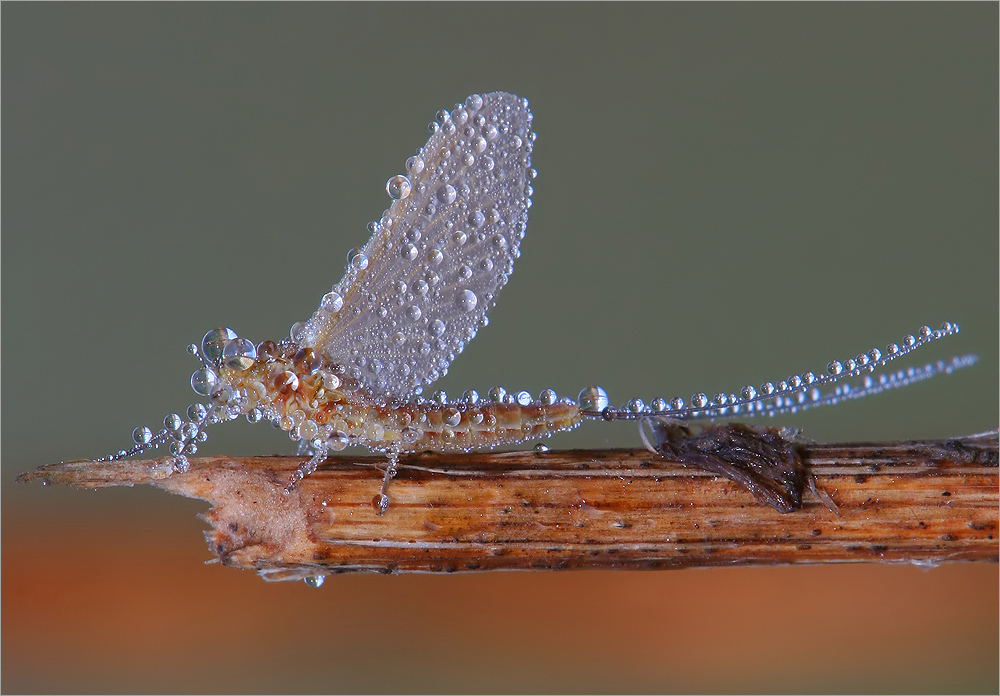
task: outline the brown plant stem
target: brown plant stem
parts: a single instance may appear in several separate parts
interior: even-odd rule
[[[425,453],[401,457],[399,474],[390,486],[391,504],[385,516],[378,516],[370,501],[379,488],[384,456],[343,456],[331,458],[287,495],[281,492],[302,457],[197,457],[183,474],[173,470],[167,459],[111,462],[80,461],[46,466],[19,478],[90,488],[147,483],[173,493],[208,501],[208,547],[224,565],[256,570],[267,579],[293,579],[346,571],[443,572],[506,569],[661,568],[849,562],[934,563],[998,560],[998,445],[996,432],[954,440],[864,444],[817,444],[801,446],[802,461],[815,478],[816,486],[835,502],[839,515],[808,492],[800,510],[784,514],[755,502],[752,496],[730,480],[639,450],[590,450],[453,454]]]

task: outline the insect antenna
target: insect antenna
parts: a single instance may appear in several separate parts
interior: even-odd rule
[[[205,428],[209,425],[230,420],[236,417],[237,412],[225,405],[231,400],[231,391],[228,386],[219,384],[212,366],[222,356],[222,348],[228,342],[239,337],[229,328],[218,328],[210,331],[203,338],[201,348],[195,344],[187,345],[187,352],[200,360],[202,366],[191,375],[191,386],[196,393],[211,398],[210,404],[192,403],[185,411],[186,419],[177,413],[168,414],[163,420],[163,426],[154,433],[149,427],[142,425],[135,428],[132,433],[133,445],[94,461],[113,461],[132,458],[165,444],[174,461],[174,468],[179,471],[186,471],[188,467],[186,456],[197,453],[199,444],[208,440]]]

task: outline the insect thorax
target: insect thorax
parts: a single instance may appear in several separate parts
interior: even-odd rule
[[[215,368],[219,383],[214,389],[214,400],[225,399],[254,421],[269,419],[294,439],[315,447],[338,451],[350,444],[386,451],[463,451],[519,443],[575,427],[581,420],[580,408],[573,400],[552,398],[546,391],[537,399],[511,398],[502,389],[494,393],[496,400],[469,398],[454,402],[417,398],[405,401],[372,393],[349,374],[343,364],[331,362],[318,353],[288,341],[277,344],[265,340],[257,349],[255,361],[245,369],[224,363]]]

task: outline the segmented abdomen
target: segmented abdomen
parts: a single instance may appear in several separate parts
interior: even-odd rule
[[[409,427],[417,431],[419,437],[411,443],[404,442],[402,451],[414,451],[429,450],[436,451],[481,449],[509,445],[548,436],[555,432],[571,429],[580,423],[582,418],[579,408],[576,404],[564,402],[549,404],[534,402],[527,405],[498,403],[429,405],[421,404],[405,407],[415,409],[414,419]]]

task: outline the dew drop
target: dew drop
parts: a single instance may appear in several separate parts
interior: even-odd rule
[[[404,442],[408,444],[411,444],[417,441],[420,437],[420,431],[412,427],[406,427],[401,432],[401,437]]]
[[[606,391],[602,388],[598,386],[593,386],[583,389],[578,396],[578,404],[582,412],[595,413],[600,413],[609,406],[609,399]]]
[[[358,270],[363,270],[368,267],[369,260],[367,256],[363,254],[359,248],[353,248],[348,254],[347,258],[351,266]]]
[[[322,299],[322,305],[329,313],[334,314],[340,311],[343,306],[343,298],[337,291],[332,291],[324,295]]]
[[[465,312],[470,312],[474,310],[477,305],[478,301],[476,294],[473,291],[466,289],[459,291],[456,295],[455,304],[458,309]]]
[[[327,441],[327,447],[333,451],[341,451],[346,448],[349,442],[349,436],[343,430],[335,430],[330,436]]]
[[[138,445],[147,445],[152,439],[152,432],[147,426],[141,426],[134,429],[132,435],[133,441]]]
[[[252,367],[256,360],[257,354],[256,347],[251,340],[243,338],[237,338],[227,342],[223,349],[222,359],[224,364],[231,369],[238,371],[244,371]]]
[[[437,193],[437,197],[440,202],[445,204],[449,204],[455,201],[457,194],[456,190],[451,184],[445,184],[438,189]]]
[[[441,336],[444,332],[446,328],[445,322],[439,319],[434,319],[430,324],[428,328],[431,335],[435,337]]]
[[[408,178],[402,175],[396,175],[387,180],[386,186],[387,194],[394,200],[399,200],[407,198],[410,194],[411,190],[411,184]]]
[[[218,376],[215,371],[206,366],[199,369],[194,372],[191,377],[191,386],[194,391],[201,396],[209,396],[219,383]]]
[[[552,389],[547,388],[541,391],[539,395],[539,402],[545,405],[554,405],[558,399],[557,393]]]
[[[461,421],[461,412],[456,408],[452,407],[447,409],[443,413],[443,423],[449,427],[454,427],[459,425]]]
[[[231,329],[224,327],[220,327],[208,331],[203,337],[201,345],[202,353],[205,359],[210,363],[217,364],[221,357],[223,348],[227,341],[237,338],[237,334]]]

